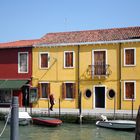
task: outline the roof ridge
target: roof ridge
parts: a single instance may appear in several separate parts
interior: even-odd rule
[[[105,28],[101,29],[103,28],[99,29],[95,29],[91,30],[93,29],[87,30],[81,30],[75,31],[77,30],[73,31],[67,31],[65,32],[66,31],[58,32],[54,32],[46,33],[42,38],[47,35],[53,34],[57,34],[70,33],[74,33],[79,32],[77,33],[84,32],[97,31],[101,31],[114,30],[124,30],[124,29],[128,30],[129,29],[140,28],[140,26],[131,26],[129,27],[122,27],[118,28],[120,27],[115,28],[117,27],[111,28]]]
[[[25,41],[39,41],[41,39],[31,39],[27,40],[18,40],[6,42],[0,42],[0,44],[12,43],[16,42]]]

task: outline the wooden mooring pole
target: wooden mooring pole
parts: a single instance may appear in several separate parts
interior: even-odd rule
[[[18,97],[17,96],[13,96],[12,99],[12,105],[11,116],[10,120],[11,118],[10,123],[10,140],[19,140],[19,125],[18,114],[19,110],[18,103]]]
[[[114,95],[114,121],[116,118],[116,95]]]
[[[59,100],[59,119],[61,116],[61,106],[60,97]]]
[[[82,95],[80,91],[79,96],[79,123],[82,124],[82,116],[83,118],[82,113],[82,100],[81,99]]]
[[[136,119],[136,125],[135,136],[135,140],[140,140],[140,105],[139,107]]]
[[[50,100],[48,98],[48,116],[50,116]]]
[[[132,119],[133,121],[133,116],[134,104],[134,96],[132,94]]]

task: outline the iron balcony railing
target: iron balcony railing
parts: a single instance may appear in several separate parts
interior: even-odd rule
[[[110,75],[111,73],[110,68],[109,70],[109,65],[107,64],[100,64],[102,65],[96,64],[98,65],[89,65],[89,69],[88,67],[89,71],[89,73],[91,76],[93,78],[97,76],[102,76],[106,77]]]

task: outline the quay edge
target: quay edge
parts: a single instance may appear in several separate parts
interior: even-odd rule
[[[54,109],[53,111],[50,111],[46,108],[40,108],[42,109],[34,108],[27,108],[27,112],[32,116],[39,117],[39,116],[48,117],[53,117],[60,118],[63,122],[72,123],[79,123],[79,110],[77,109],[61,109],[60,113],[58,109]],[[102,114],[106,116],[107,116],[108,119],[114,119],[114,114],[113,110],[102,110],[97,109],[99,110],[83,110],[82,113],[82,123],[94,123],[98,120],[101,120],[101,117],[100,117]],[[137,115],[137,110],[134,110],[132,115],[132,111],[130,110],[116,110],[115,117],[116,120],[120,119],[125,120],[135,120]],[[5,115],[8,114],[9,110],[8,108],[0,108],[0,120],[3,120]],[[25,111],[25,108],[19,108],[19,111]]]

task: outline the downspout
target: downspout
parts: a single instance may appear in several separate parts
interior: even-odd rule
[[[121,86],[122,74],[121,68],[122,64],[122,60],[121,47],[121,43],[119,43],[119,88],[120,92],[119,105],[119,109],[123,108],[122,107],[122,90],[121,92],[122,88],[121,90],[122,84]]]
[[[82,124],[82,116],[83,118],[82,113],[82,93],[80,91],[80,45],[78,45],[78,55],[77,53],[78,60],[77,65],[78,71],[77,69],[78,77],[77,81],[78,83],[78,101],[79,115],[79,123]]]
[[[78,59],[77,64],[77,83],[78,93],[78,98],[80,93],[80,54],[79,56],[80,50],[80,45],[78,45],[78,49],[77,58]],[[79,105],[80,104],[78,104],[78,109],[79,107]],[[79,103],[79,98],[78,99],[78,102]]]

